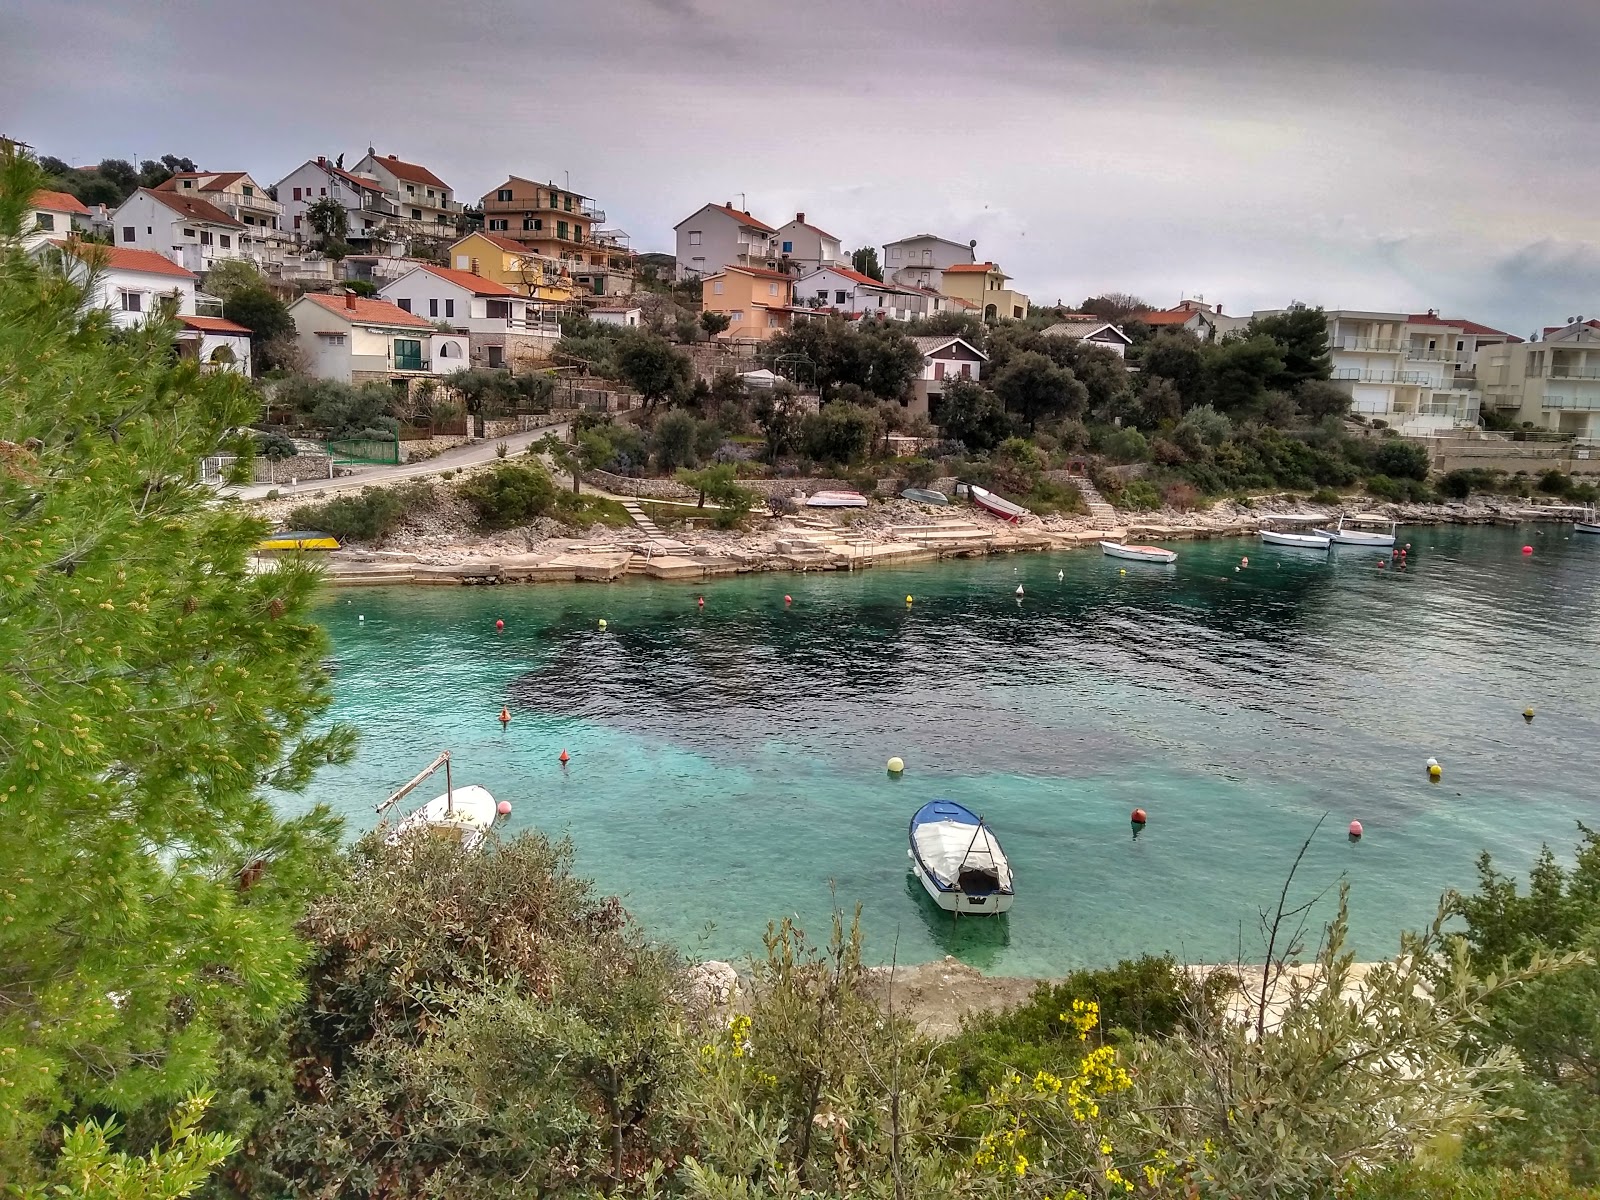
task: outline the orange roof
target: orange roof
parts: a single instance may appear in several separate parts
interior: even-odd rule
[[[77,215],[89,216],[89,209],[75,197],[67,193],[44,190],[34,192],[30,202],[35,209],[71,213]]]
[[[433,173],[424,167],[401,160],[392,155],[380,156],[375,154],[370,156],[385,169],[398,178],[414,183],[420,183],[448,190],[448,186]]]
[[[480,231],[475,231],[482,238],[498,248],[508,252],[520,254],[531,254],[536,253],[531,248],[512,239]]]
[[[431,328],[431,322],[405,311],[389,301],[361,297],[333,295],[325,293],[306,293],[303,298],[347,319],[353,323],[361,323],[408,327]]]
[[[239,334],[248,335],[252,332],[246,327],[223,318],[204,316],[182,316],[179,320],[185,327],[206,332]]]
[[[505,285],[470,272],[440,267],[424,263],[420,268],[444,280],[455,284],[478,295],[487,296],[503,296],[523,298],[522,294]]]
[[[761,221],[748,212],[735,209],[729,206],[712,204],[710,207],[755,228],[768,233],[774,233],[777,231]]]
[[[163,205],[185,217],[198,221],[238,228],[244,228],[243,224],[209,202],[196,197],[177,192],[158,192],[153,189],[140,188],[140,192],[149,196]]]
[[[156,186],[154,190],[168,192],[178,192],[184,190],[179,188],[178,184],[181,179],[205,179],[210,181],[193,190],[206,191],[218,191],[225,190],[227,186],[245,175],[241,170],[234,172],[183,172],[175,174]]]
[[[859,284],[889,291],[895,291],[899,290],[895,285],[889,284],[849,268],[835,265],[826,269],[851,280]]]
[[[190,279],[197,278],[194,274],[154,251],[81,242],[57,240],[53,243],[82,261],[94,263],[109,269]]]
[[[984,262],[969,264],[958,264],[943,269],[948,273],[979,273],[1000,272],[998,266],[992,262]]]
[[[725,266],[719,274],[731,271],[769,279],[783,280],[792,282],[793,277],[784,273],[767,269],[732,265]]]
[[[1521,341],[1521,339],[1496,329],[1468,320],[1456,318],[1443,318],[1434,313],[1407,316],[1408,323],[1419,324],[1432,324],[1454,328],[1473,335],[1506,337],[1514,341]]]
[[[1134,314],[1133,318],[1141,321],[1150,326],[1183,325],[1195,316],[1197,310],[1179,309],[1156,311]]]

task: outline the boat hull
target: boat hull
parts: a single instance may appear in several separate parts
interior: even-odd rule
[[[1019,521],[1023,517],[1031,515],[1028,510],[981,487],[974,485],[968,489],[974,503],[994,515],[1014,523]]]
[[[911,870],[935,904],[945,911],[960,915],[997,915],[1005,913],[1011,908],[1015,896],[1011,893],[994,893],[984,896],[970,896],[959,891],[942,889],[939,885],[915,860],[913,855]]]
[[[902,498],[925,504],[948,505],[950,502],[947,496],[940,492],[928,489],[906,488],[901,493]]]
[[[1600,524],[1596,524],[1585,522],[1577,522],[1574,527],[1576,533],[1591,535],[1600,535]]]
[[[1316,529],[1314,533],[1330,538],[1332,544],[1368,547],[1393,547],[1396,543],[1396,536],[1392,534],[1366,532],[1362,531]]]
[[[1174,563],[1177,557],[1176,552],[1152,546],[1131,546],[1101,540],[1100,545],[1103,555],[1123,560],[1168,565]]]
[[[935,800],[923,805],[913,816],[908,827],[910,868],[931,898],[942,909],[955,915],[997,915],[1008,911],[1014,898],[1011,868],[997,837],[974,813],[951,800]]]
[[[495,799],[487,789],[477,785],[454,788],[452,796],[440,795],[407,815],[388,836],[388,841],[392,844],[417,831],[425,829],[439,834],[459,837],[461,848],[469,852],[480,849],[494,825],[498,815]]]
[[[813,494],[805,502],[806,507],[821,508],[866,508],[869,502],[861,493],[837,491],[826,491]]]
[[[1326,550],[1332,545],[1332,537],[1317,533],[1297,533],[1266,530],[1260,530],[1259,534],[1260,540],[1265,544],[1309,549]]]

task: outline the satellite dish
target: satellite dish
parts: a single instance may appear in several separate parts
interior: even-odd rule
[[[969,249],[975,249],[977,243],[975,239],[971,239],[973,240],[969,240]]]

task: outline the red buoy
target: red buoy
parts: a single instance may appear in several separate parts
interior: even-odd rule
[[[500,816],[507,816],[511,814],[512,810],[512,805],[507,801],[502,800],[497,803],[497,811]]]
[[[495,623],[495,627],[497,631],[503,631],[505,627],[504,619],[497,619]]]
[[[560,751],[559,760],[562,764],[566,764],[569,760],[569,755],[567,750],[564,748]]]
[[[790,595],[786,594],[784,598],[785,605],[790,605],[792,602],[792,598]]]
[[[1141,808],[1137,808],[1132,811],[1131,817],[1132,823],[1136,825],[1144,825],[1147,821],[1147,813]]]
[[[704,600],[703,596],[697,598],[698,607],[703,608],[704,606]]]
[[[509,723],[511,717],[507,707],[502,707],[499,716],[499,720],[503,726]]]
[[[1353,820],[1348,827],[1349,836],[1351,840],[1359,840],[1363,834],[1363,828],[1359,820]]]
[[[1522,548],[1522,555],[1531,555],[1533,552],[1533,547],[1530,545],[1524,545]]]

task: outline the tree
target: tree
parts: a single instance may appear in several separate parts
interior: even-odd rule
[[[1351,403],[1351,393],[1324,379],[1310,379],[1302,383],[1295,392],[1295,400],[1300,413],[1319,422],[1329,417],[1342,418],[1348,414]]]
[[[618,339],[615,354],[616,367],[622,379],[643,397],[646,409],[651,411],[661,400],[678,400],[686,396],[692,384],[694,373],[690,359],[665,339],[657,335],[628,331],[627,335]]]
[[[1142,373],[1148,377],[1159,377],[1168,380],[1178,391],[1186,407],[1201,402],[1202,396],[1203,366],[1200,341],[1185,330],[1166,330],[1158,334],[1145,345],[1140,362]]]
[[[790,385],[785,384],[775,388],[762,390],[755,399],[753,413],[765,439],[764,453],[769,464],[776,464],[781,457],[791,453],[797,448],[803,414]]]
[[[819,412],[807,415],[801,423],[799,435],[801,449],[805,455],[820,462],[842,466],[848,466],[861,460],[871,451],[877,423],[872,412],[856,405],[836,401],[822,406]]]
[[[1087,390],[1070,370],[1058,366],[1042,354],[1026,352],[1015,357],[994,376],[993,388],[1008,412],[1020,417],[1032,430],[1040,419],[1062,416],[1078,417],[1084,412],[1088,395]]]
[[[63,1134],[60,1156],[51,1173],[54,1179],[48,1187],[22,1192],[24,1200],[179,1200],[202,1187],[213,1170],[240,1148],[240,1138],[228,1134],[201,1132],[201,1123],[212,1096],[204,1092],[188,1098],[171,1117],[167,1147],[153,1150],[146,1158],[112,1150],[112,1142],[121,1131],[118,1121],[89,1120]]]
[[[813,375],[823,404],[834,398],[838,388],[850,383],[881,399],[898,399],[906,390],[922,364],[922,355],[913,342],[898,330],[877,322],[852,324],[838,317],[805,321],[768,342],[768,360],[780,373],[788,372],[808,380]]]
[[[881,281],[884,277],[882,269],[879,263],[877,249],[867,245],[851,252],[852,268],[859,273]]]
[[[1175,420],[1181,415],[1183,406],[1182,395],[1172,381],[1157,375],[1152,375],[1145,382],[1138,395],[1139,425],[1149,428],[1159,426],[1162,422]]]
[[[1284,312],[1252,319],[1246,330],[1247,339],[1262,335],[1271,337],[1277,346],[1284,365],[1266,382],[1269,387],[1292,392],[1308,381],[1327,379],[1331,373],[1327,322],[1324,310],[1296,303]]]
[[[1011,433],[1011,422],[998,398],[992,392],[971,380],[947,381],[941,395],[937,397],[932,416],[945,436],[961,443],[971,452],[985,452],[997,446]]]
[[[1202,357],[1204,368],[1204,391],[1208,402],[1220,411],[1239,418],[1259,416],[1267,386],[1284,368],[1277,342],[1269,336],[1259,334],[1248,338],[1230,339],[1205,347]]]
[[[330,247],[345,244],[348,236],[348,211],[336,198],[324,195],[308,206],[305,215],[305,220],[315,233],[318,243],[326,250]]]
[[[675,410],[665,414],[657,423],[652,435],[652,447],[659,469],[669,472],[683,466],[693,466],[696,460],[695,440],[697,423],[691,414],[682,410]]]
[[[159,319],[113,337],[108,316],[55,264],[26,258],[15,240],[40,174],[20,155],[0,162],[0,559],[0,669],[0,784],[11,835],[0,839],[6,920],[0,924],[0,1055],[8,1082],[0,1109],[0,1174],[26,1183],[47,1130],[62,1112],[94,1109],[106,1115],[176,1102],[210,1076],[223,1020],[241,1012],[266,1019],[297,998],[305,947],[294,932],[338,829],[325,810],[285,822],[265,790],[303,787],[317,764],[347,758],[354,739],[345,726],[317,727],[332,698],[322,663],[328,640],[311,616],[318,572],[291,558],[269,573],[251,571],[251,557],[268,524],[233,506],[217,506],[198,464],[226,444],[248,461],[251,440],[231,434],[257,417],[259,404],[243,380],[172,359],[173,326]]]
[[[1134,314],[1148,312],[1153,306],[1135,295],[1114,292],[1086,298],[1078,308],[1079,312],[1091,314],[1103,321],[1119,322]]]
[[[720,464],[693,471],[682,467],[677,473],[677,481],[698,491],[698,507],[703,508],[709,498],[719,509],[716,522],[723,528],[733,528],[742,522],[757,498],[757,493],[738,484],[736,470],[732,464]]]
[[[253,282],[237,279],[224,280],[228,290],[216,293],[223,297],[225,317],[251,330],[252,359],[257,372],[284,367],[276,348],[295,339],[296,328],[285,304],[274,295],[259,276]],[[213,281],[208,277],[208,287]]]
[[[1396,479],[1426,480],[1429,473],[1431,462],[1427,449],[1422,443],[1391,435],[1378,442],[1373,448],[1369,457],[1369,465],[1372,471]]]
[[[699,321],[701,327],[709,338],[714,338],[728,328],[731,322],[731,317],[728,313],[706,310],[701,313]]]

